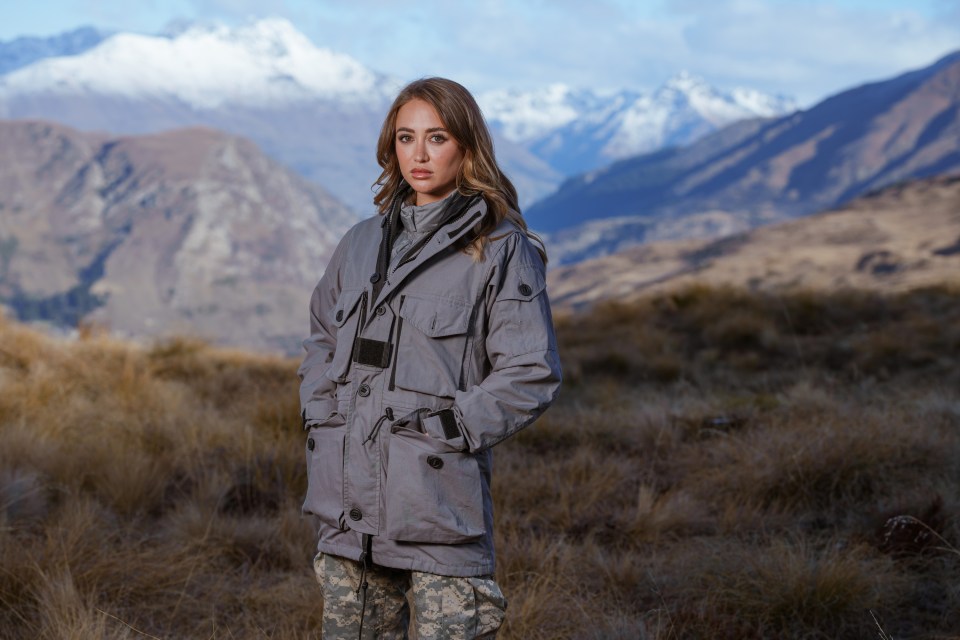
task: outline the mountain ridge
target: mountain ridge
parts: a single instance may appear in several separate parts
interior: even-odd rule
[[[285,19],[267,18],[234,28],[217,25],[184,24],[161,35],[115,33],[75,56],[47,58],[0,76],[0,117],[54,120],[82,130],[104,130],[119,134],[141,134],[202,124],[250,138],[275,158],[334,193],[360,213],[372,212],[370,184],[380,172],[373,155],[380,123],[401,82],[368,68],[349,56],[314,44]],[[619,109],[587,90],[571,90],[579,106],[558,120],[568,129],[541,129],[539,139],[522,140],[511,133],[510,117],[526,121],[515,126],[522,128],[543,115],[542,104],[521,114],[515,107],[491,108],[489,95],[477,94],[495,133],[498,158],[518,188],[522,207],[553,192],[566,174],[608,163],[607,148],[627,131],[644,127],[646,138],[621,147],[615,155],[637,151],[636,145],[683,141],[714,128],[718,115],[703,116],[687,105],[683,115],[672,116],[656,104],[641,105],[647,94],[622,90]],[[531,92],[512,92],[501,104],[534,99]],[[695,84],[673,78],[674,90],[693,91]],[[657,107],[660,112],[644,115],[643,109]],[[553,101],[566,99],[565,89]],[[680,129],[666,131],[674,122]],[[710,88],[710,95],[723,93]]]
[[[542,91],[514,92],[492,92],[479,97],[494,125],[503,128],[508,138],[526,145],[537,155],[565,174],[572,175],[598,168],[611,162],[663,147],[687,144],[722,126],[742,119],[779,115],[797,110],[792,99],[743,88],[722,91],[710,85],[702,78],[681,70],[652,92],[622,90],[604,97],[588,90],[573,90],[563,85],[554,85]]]
[[[686,217],[710,214],[729,218],[732,231],[807,214],[837,205],[857,195],[902,179],[930,176],[960,170],[960,51],[945,57],[930,66],[842,92],[806,110],[779,118],[737,122],[686,147],[667,149],[612,164],[603,169],[567,180],[554,194],[531,207],[527,213],[532,228],[546,232],[562,262],[592,257],[650,239],[683,238],[682,222]],[[567,251],[568,238],[576,239],[591,220],[618,218],[631,227],[630,233],[615,234],[615,247],[603,242]],[[663,225],[675,228],[673,233],[660,232]]]
[[[0,76],[45,58],[79,54],[97,45],[112,33],[89,26],[83,26],[72,30],[46,37],[32,36],[21,36],[5,42],[0,40]]]
[[[800,290],[879,289],[890,291],[951,283],[960,286],[960,173],[908,181],[881,188],[849,202],[841,207],[711,240],[675,240],[649,243],[595,259],[553,269],[548,275],[551,301],[560,308],[582,308],[607,299],[625,300],[665,290],[673,290],[693,285],[732,286],[755,290]]]
[[[210,129],[194,128],[144,136],[85,134],[56,123],[0,121],[0,299],[22,318],[72,325],[79,321],[100,323],[119,333],[143,337],[187,333],[220,342],[274,350],[294,351],[306,328],[306,299],[341,236],[358,219],[327,193],[263,155],[250,141]]]

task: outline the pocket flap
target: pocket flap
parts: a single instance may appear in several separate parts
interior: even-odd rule
[[[536,265],[523,265],[516,268],[508,278],[499,297],[504,300],[516,300],[527,301],[531,300],[543,292],[546,286],[544,271]]]
[[[407,295],[400,309],[399,314],[405,321],[412,324],[425,335],[436,338],[466,333],[470,321],[471,309],[467,304],[443,298],[430,298],[416,297]]]
[[[352,290],[342,291],[333,310],[333,323],[338,327],[342,327],[353,313],[364,292],[361,288],[360,290]]]

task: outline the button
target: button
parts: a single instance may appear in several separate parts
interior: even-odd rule
[[[309,451],[314,451],[315,447],[315,442],[313,438],[309,438],[307,442],[307,447]]]
[[[365,383],[361,384],[358,390],[358,395],[362,397],[367,397],[370,393],[370,387]]]
[[[521,295],[527,296],[532,293],[532,288],[528,284],[524,283],[519,286],[519,291]]]
[[[440,469],[445,465],[442,459],[436,456],[428,456],[427,461],[428,465],[435,469]]]
[[[381,305],[376,308],[375,312],[376,314],[381,316],[385,314],[386,310],[384,306],[382,305]]]
[[[379,273],[375,273],[371,275],[369,279],[371,283],[376,283],[381,279],[381,275]]]
[[[362,513],[359,508],[353,507],[355,508],[350,509],[349,514],[350,518],[355,521],[358,521],[362,519]]]
[[[338,322],[342,321],[344,313],[343,310],[339,310],[336,314],[336,321]]]

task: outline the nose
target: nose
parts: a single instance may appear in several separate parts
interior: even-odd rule
[[[414,151],[414,160],[420,162],[426,162],[429,158],[427,151],[427,146],[425,140],[421,140],[416,143]]]

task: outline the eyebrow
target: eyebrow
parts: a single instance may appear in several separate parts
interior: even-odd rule
[[[431,133],[440,131],[444,132],[448,131],[443,127],[434,127],[426,129],[426,133]],[[406,127],[398,127],[397,132],[403,131],[405,132],[416,133],[413,129]]]

